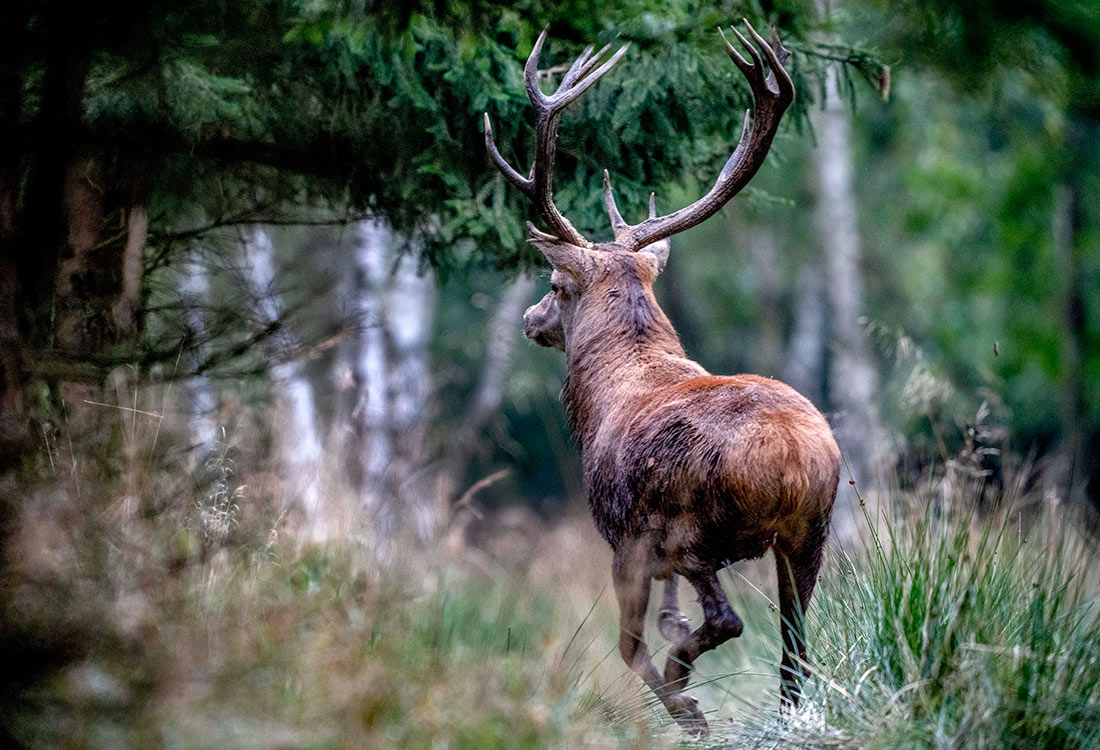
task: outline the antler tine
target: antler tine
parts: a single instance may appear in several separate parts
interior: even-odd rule
[[[749,76],[753,68],[752,64],[745,60],[735,47],[729,41],[720,25],[717,29],[725,44],[727,53],[731,59],[744,75]],[[731,26],[731,30],[737,33],[735,28]]]
[[[605,201],[605,205],[609,215],[614,235],[617,242],[628,237],[632,227],[626,223],[618,209],[614,196],[611,184],[608,170],[604,169],[603,178]]]
[[[752,60],[751,64],[738,54],[736,46],[730,44],[722,30],[722,26],[718,26],[718,33],[722,35],[722,41],[726,43],[726,52],[749,81],[750,85],[754,84],[757,77],[763,78],[759,71],[764,69],[760,59],[760,55],[743,34],[737,30],[737,26],[729,25],[729,31],[733,32],[741,46],[746,48]],[[744,23],[748,26],[748,20]]]
[[[611,47],[610,42],[584,62],[576,66],[576,72],[573,78],[569,73],[563,78],[562,85],[572,85],[577,81],[584,78],[598,63],[599,61]],[[589,52],[592,48],[591,46],[585,50]]]
[[[526,224],[530,237],[529,242],[540,241],[544,242],[557,240],[558,238],[553,235],[544,232],[538,229],[532,222],[528,221]]]
[[[754,40],[763,50],[768,60],[771,71],[764,82],[772,93],[782,94],[785,90],[789,90],[789,94],[793,101],[794,88],[792,80],[783,66],[783,64],[790,54],[779,42],[777,33],[773,26],[772,33],[774,47],[760,36],[746,19],[745,23]]]
[[[593,53],[594,45],[588,45],[570,66],[562,80],[559,87],[565,87],[569,86],[576,80],[581,77],[580,72],[589,60],[589,56]],[[603,55],[603,49],[599,54]]]
[[[596,54],[592,55],[593,46],[588,46],[569,68],[554,94],[548,96],[541,91],[538,84],[538,63],[547,34],[545,29],[539,36],[525,65],[525,81],[529,96],[536,109],[546,109],[552,112],[559,112],[581,95],[617,63],[629,48],[629,44],[625,44],[618,50],[593,73],[589,74],[611,45],[606,45]]]
[[[524,71],[525,83],[529,98],[537,113],[544,108],[547,98],[541,91],[538,84],[538,63],[548,31],[544,29],[539,35],[525,64]]]
[[[486,114],[486,145],[492,160],[508,181],[518,188],[534,202],[536,211],[557,238],[581,247],[591,247],[592,243],[582,236],[566,217],[562,215],[553,202],[552,187],[558,125],[562,111],[593,85],[615,65],[626,52],[628,45],[624,45],[609,58],[601,62],[610,45],[593,54],[593,46],[587,47],[568,69],[556,91],[550,95],[544,94],[539,87],[538,64],[548,33],[544,29],[536,41],[524,67],[525,84],[535,115],[536,147],[534,160],[529,176],[524,177],[501,157],[493,141],[489,121]]]
[[[532,198],[534,186],[533,179],[524,177],[503,158],[498,149],[493,138],[491,123],[488,113],[484,113],[485,135],[486,147],[492,160],[499,170],[508,181],[526,195]]]
[[[770,45],[775,52],[781,66],[784,66],[791,53],[787,48],[783,47],[778,35],[777,29],[773,26],[771,30],[771,40]]]
[[[650,244],[645,249],[655,255],[658,261],[658,271],[663,270],[670,254],[671,246],[671,239],[667,237]],[[649,218],[653,219],[657,217],[655,199],[655,193],[651,193],[649,204]]]
[[[783,66],[790,52],[783,48],[774,29],[772,44],[765,41],[745,19],[746,27],[755,45],[731,26],[732,31],[748,52],[751,62],[742,57],[719,28],[729,56],[745,77],[753,94],[754,106],[751,112],[746,112],[742,133],[737,146],[712,187],[703,197],[688,206],[663,217],[656,217],[652,210],[650,218],[623,231],[616,229],[616,241],[634,251],[662,241],[705,220],[714,214],[745,186],[762,165],[777,130],[779,121],[795,96],[793,82]],[[758,48],[762,49],[771,72],[765,76],[765,63]]]
[[[629,48],[629,43],[623,45],[605,62],[589,74],[588,72],[599,57],[595,57],[582,67],[582,73],[578,80],[567,89],[563,83],[554,97],[555,103],[562,109],[570,103],[574,101],[589,88],[597,82],[613,67],[617,64]]]

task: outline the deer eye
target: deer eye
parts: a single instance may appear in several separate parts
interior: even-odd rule
[[[563,290],[563,286],[557,283],[551,283],[551,292],[556,295],[559,295]]]

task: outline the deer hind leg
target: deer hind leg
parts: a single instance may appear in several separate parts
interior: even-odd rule
[[[652,662],[644,638],[645,617],[649,599],[651,577],[649,567],[648,551],[642,542],[629,543],[616,552],[613,563],[613,582],[620,609],[620,654],[629,667],[640,676],[666,707],[672,717],[686,729],[696,733],[706,730],[706,722],[698,708],[695,700],[668,688],[662,675]]]
[[[699,601],[703,606],[703,615],[705,622],[690,635],[671,649],[665,664],[665,681],[670,688],[680,691],[686,689],[692,663],[703,653],[721,645],[730,639],[739,636],[744,628],[740,618],[730,605],[714,570],[689,579],[699,594]]]
[[[822,561],[822,556],[828,527],[824,530],[814,530],[792,550],[783,545],[777,545],[774,549],[776,561],[783,653],[780,668],[780,710],[788,710],[799,705],[802,679],[810,675],[804,628],[804,617],[814,590]]]
[[[671,574],[665,583],[662,603],[658,617],[658,627],[661,634],[669,643],[677,644],[686,639],[691,633],[691,622],[681,611],[678,604],[678,578],[677,574]]]

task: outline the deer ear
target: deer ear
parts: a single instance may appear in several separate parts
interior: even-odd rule
[[[656,262],[656,270],[657,274],[661,273],[664,269],[667,263],[670,252],[670,239],[666,239],[653,243],[639,253],[653,255]]]
[[[575,278],[583,278],[586,259],[584,249],[541,231],[528,222],[528,228],[531,236],[528,241],[540,250],[554,269],[560,270],[568,273]]]

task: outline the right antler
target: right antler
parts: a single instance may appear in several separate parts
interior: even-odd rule
[[[535,113],[536,141],[536,153],[529,176],[525,178],[501,156],[494,142],[488,113],[485,114],[485,134],[486,146],[492,159],[505,178],[534,202],[537,211],[556,237],[578,246],[587,248],[592,246],[557,209],[552,200],[552,185],[557,133],[561,112],[616,64],[625,53],[629,45],[624,45],[605,62],[592,72],[611,45],[606,46],[593,56],[593,46],[588,46],[569,68],[555,93],[549,96],[542,93],[538,84],[538,62],[547,33],[545,29],[538,38],[525,66],[525,79],[527,91]]]
[[[750,181],[764,161],[783,114],[793,100],[794,90],[793,82],[783,66],[790,53],[782,46],[774,29],[770,46],[745,19],[745,24],[753,39],[763,50],[772,71],[766,76],[759,51],[731,25],[731,29],[753,58],[751,64],[742,57],[719,29],[730,57],[745,76],[753,92],[755,116],[750,130],[750,112],[746,111],[741,139],[710,191],[696,202],[669,215],[649,218],[637,225],[627,225],[616,206],[610,182],[605,173],[605,200],[617,243],[631,250],[636,251],[699,224],[714,214]]]

